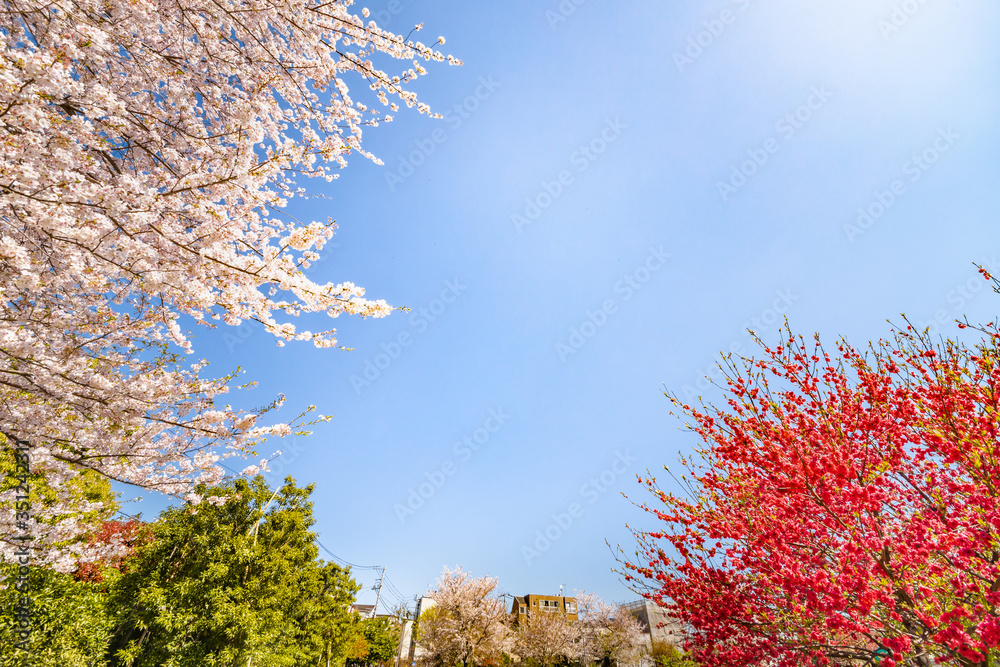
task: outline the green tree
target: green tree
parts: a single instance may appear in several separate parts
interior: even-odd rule
[[[394,619],[387,617],[363,618],[359,623],[359,629],[366,645],[366,656],[350,659],[347,662],[348,667],[356,667],[391,662],[396,655],[401,629],[399,625]]]
[[[32,600],[30,610],[30,632],[25,649],[17,647],[17,611],[20,594],[12,584],[17,578],[15,565],[5,564],[0,566],[4,581],[0,591],[0,667],[97,667],[105,665],[104,658],[112,626],[112,619],[105,606],[105,584],[86,581],[76,581],[72,575],[32,566],[28,577],[29,594]]]
[[[673,643],[663,640],[654,640],[651,644],[650,657],[657,667],[698,667],[695,662],[687,658],[683,652]]]
[[[63,570],[73,567],[72,559],[53,563],[40,558],[43,554],[36,548],[30,549],[29,571],[23,585],[19,579],[16,550],[22,543],[17,538],[25,531],[12,521],[0,527],[0,656],[0,667],[102,667],[113,621],[106,608],[105,599],[110,580],[118,571],[109,572],[106,581],[95,575],[84,580]],[[74,476],[58,487],[50,483],[45,473],[37,470],[27,475],[29,518],[48,525],[70,520],[87,529],[91,536],[76,535],[60,543],[71,551],[84,556],[83,566],[94,574],[116,566],[120,559],[108,563],[102,556],[102,533],[109,524],[119,524],[109,520],[120,506],[108,480],[90,470],[78,468]],[[0,433],[0,493],[9,493],[19,486],[18,464],[5,436]],[[29,634],[24,644],[19,644],[20,614],[27,611]],[[84,509],[68,515],[55,509],[63,499]],[[0,500],[0,509],[13,511],[14,500]]]
[[[314,487],[298,488],[290,476],[283,487],[272,493],[261,476],[197,491],[207,497],[225,497],[229,500],[167,509],[153,526],[154,540],[140,548],[135,559],[111,589],[109,604],[117,613],[109,652],[111,667],[230,667],[296,667],[310,665],[342,665],[357,627],[348,609],[359,587],[350,577],[349,570],[317,559],[310,495]]]
[[[306,569],[298,588],[301,592],[301,598],[294,600],[288,613],[289,629],[280,642],[281,652],[292,657],[293,661],[285,664],[308,666],[323,665],[327,667],[344,665],[345,661],[353,656],[359,643],[364,646],[364,638],[360,630],[357,615],[350,612],[350,607],[360,586],[350,578],[349,570],[334,563],[320,563]]]

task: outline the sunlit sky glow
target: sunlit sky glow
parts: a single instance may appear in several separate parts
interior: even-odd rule
[[[412,309],[380,320],[337,321],[343,352],[293,344],[280,348],[259,328],[195,330],[194,348],[220,374],[240,365],[260,386],[232,400],[255,407],[285,392],[287,418],[311,403],[334,418],[308,438],[274,444],[290,453],[273,465],[272,485],[289,473],[301,484],[315,483],[316,528],[325,547],[353,563],[382,565],[404,598],[431,588],[445,564],[499,577],[501,589],[517,595],[589,589],[611,600],[634,599],[617,577],[608,544],[635,549],[626,525],[654,525],[632,502],[647,499],[634,476],[675,462],[698,443],[670,413],[662,389],[718,399],[719,391],[698,382],[725,349],[753,353],[748,326],[772,342],[785,314],[796,332],[861,343],[886,335],[901,313],[945,335],[955,335],[954,318],[993,319],[1000,302],[977,278],[972,261],[1000,268],[997,239],[1000,7],[990,2],[856,0],[806,3],[715,0],[701,3],[563,1],[537,2],[398,2],[366,5],[398,32],[423,21],[422,41],[447,37],[444,49],[464,61],[463,67],[433,66],[416,90],[445,119],[433,120],[407,109],[365,135],[366,146],[386,162],[380,167],[357,157],[334,183],[304,182],[330,198],[293,202],[289,210],[301,219],[338,219],[337,244],[310,273],[320,280],[357,282],[373,297]],[[140,508],[149,519],[162,503],[152,499]],[[538,531],[560,536],[538,550]],[[421,507],[407,500],[425,484]],[[370,587],[374,574],[359,570],[358,579]],[[873,216],[858,225],[859,207]]]

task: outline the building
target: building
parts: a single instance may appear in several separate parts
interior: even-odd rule
[[[356,603],[350,606],[350,612],[359,614],[363,618],[367,618],[373,615],[375,605],[369,604],[358,604]]]
[[[408,619],[403,621],[401,629],[396,658],[394,662],[396,667],[400,667],[413,664],[414,658],[414,639],[413,635],[414,621]]]
[[[400,618],[392,614],[375,614],[375,604],[360,604],[356,603],[351,605],[350,611],[365,619],[372,618],[387,618],[399,627],[400,633],[396,654],[392,662],[382,664],[381,667],[398,667],[410,665],[413,659],[413,632],[414,621],[410,619]],[[433,603],[429,598],[426,602]]]
[[[579,618],[576,598],[558,595],[547,595],[529,594],[524,596],[514,596],[511,611],[516,624],[524,618],[530,617],[531,614],[539,612],[564,614],[570,620],[574,621]]]
[[[401,638],[398,665],[415,665],[425,651],[417,642],[417,636],[413,632],[413,623],[411,623],[406,634],[406,640],[405,645]],[[413,618],[415,622],[419,623],[420,616],[426,611],[437,604],[435,600],[426,596],[422,596],[417,603]]]
[[[664,641],[679,645],[684,639],[684,630],[681,623],[667,614],[663,609],[651,601],[643,599],[622,605],[623,609],[643,623],[649,642]]]

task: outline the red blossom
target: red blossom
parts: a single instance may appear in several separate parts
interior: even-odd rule
[[[114,569],[124,571],[128,560],[139,546],[152,539],[146,524],[136,519],[130,519],[124,522],[115,520],[104,522],[99,530],[88,537],[88,544],[97,547],[103,551],[110,551],[112,546],[120,546],[117,552],[95,561],[87,562],[80,562],[74,575],[77,580],[83,581],[102,582],[106,569]]]
[[[925,655],[970,666],[983,664],[989,647],[1000,646],[1000,625],[992,611],[1000,601],[1000,447],[1000,353],[989,339],[971,349],[952,342],[937,344],[908,326],[863,353],[841,342],[835,355],[795,337],[757,359],[731,365],[725,409],[687,406],[670,397],[702,442],[700,464],[688,463],[697,498],[666,493],[652,480],[641,480],[656,499],[643,507],[664,524],[660,529],[639,534],[639,562],[623,564],[630,577],[649,582],[648,598],[657,600],[691,629],[689,648],[704,667],[822,664],[824,660],[865,662],[875,658],[873,640],[893,653],[880,664],[914,664],[915,656]]]

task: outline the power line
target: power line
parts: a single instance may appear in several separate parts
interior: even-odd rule
[[[386,579],[386,583],[390,591],[393,592],[396,597],[400,599],[401,602],[406,600],[406,598],[396,586],[390,580]]]
[[[395,592],[390,588],[388,586],[385,591],[394,598],[395,598],[398,603],[405,603],[405,601]]]
[[[372,570],[379,569],[380,566],[375,565],[367,566],[357,565],[339,557],[322,544],[319,540],[317,535],[315,539],[316,544],[329,554],[332,557],[337,561],[355,569],[362,570]]]
[[[398,590],[383,574],[383,583],[386,587],[386,590],[394,596],[394,597],[398,598],[402,597]]]
[[[407,604],[408,599],[387,577],[385,573],[385,567],[377,565],[359,565],[346,560],[336,555],[319,540],[318,535],[314,539],[315,543],[337,562],[357,570],[377,571],[381,574],[373,589],[378,591],[376,602],[376,609],[383,588],[394,598],[401,604]]]

